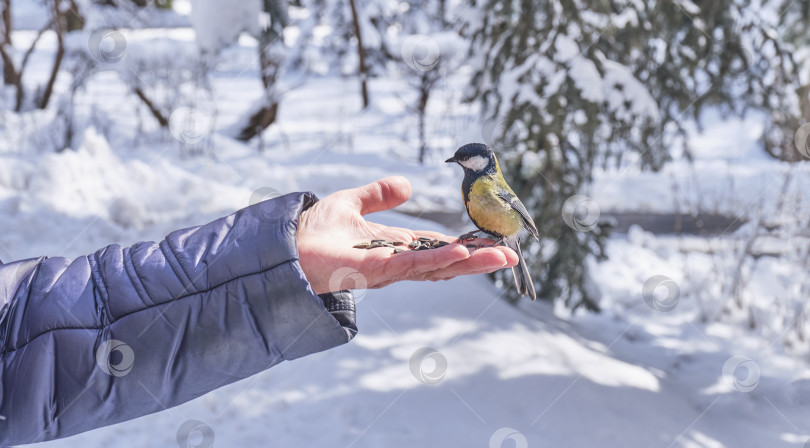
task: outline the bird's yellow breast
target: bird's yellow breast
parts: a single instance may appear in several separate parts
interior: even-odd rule
[[[477,227],[488,233],[492,233],[502,236],[511,236],[516,234],[522,229],[522,219],[519,213],[512,208],[510,204],[503,200],[498,194],[504,187],[489,176],[482,176],[471,185],[467,198],[466,208],[470,217]]]

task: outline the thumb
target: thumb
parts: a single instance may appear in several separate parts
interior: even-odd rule
[[[371,183],[365,186],[345,191],[349,199],[355,203],[361,215],[365,215],[376,212],[391,209],[405,202],[410,198],[412,191],[410,183],[405,177],[399,176],[392,176]]]

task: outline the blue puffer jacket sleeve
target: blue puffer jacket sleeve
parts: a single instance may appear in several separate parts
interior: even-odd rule
[[[45,257],[0,265],[0,362],[0,445],[27,443],[64,437],[149,414],[189,401],[214,389],[260,372],[282,362],[347,343],[356,333],[353,298],[348,291],[319,295],[313,293],[297,259],[296,234],[299,214],[318,200],[310,193],[294,193],[260,203],[205,225],[174,232],[159,243],[142,242],[125,249],[114,244],[87,256],[72,260]]]

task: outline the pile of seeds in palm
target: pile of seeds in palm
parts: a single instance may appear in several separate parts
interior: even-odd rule
[[[391,242],[380,239],[374,239],[369,242],[365,242],[352,246],[358,249],[373,249],[383,247],[388,247],[393,248],[393,254],[397,254],[405,251],[404,248],[397,246],[403,246],[406,244],[401,241],[391,241]],[[408,248],[414,251],[435,249],[450,244],[449,242],[422,237],[407,244]]]

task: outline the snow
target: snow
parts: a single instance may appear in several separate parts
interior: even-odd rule
[[[582,97],[586,100],[597,103],[603,101],[602,81],[601,77],[596,67],[593,62],[580,56],[576,56],[571,60],[568,74],[572,79],[575,85],[582,93]]]
[[[258,31],[262,14],[262,7],[261,0],[241,0],[237,2],[229,2],[226,7],[221,1],[213,0],[192,0],[190,14],[191,23],[197,35],[197,42],[203,51],[217,52],[224,47],[236,41],[240,33],[245,32],[254,33]]]
[[[590,265],[604,312],[567,314],[551,304],[523,302],[514,308],[500,298],[502,291],[481,275],[437,283],[405,283],[358,293],[358,336],[350,344],[278,366],[173,409],[36,447],[176,446],[176,432],[187,420],[197,420],[212,428],[218,446],[305,446],[312,447],[453,446],[802,447],[810,438],[810,375],[807,344],[784,332],[794,316],[807,266],[794,258],[762,257],[745,265],[746,299],[759,325],[750,330],[745,312],[728,305],[728,276],[751,225],[734,234],[714,238],[656,235],[637,226],[608,240],[609,261]],[[161,131],[121,80],[135,65],[181,64],[195,57],[191,29],[126,30],[127,56],[95,77],[77,99],[78,114],[87,124],[74,151],[57,147],[52,109],[19,115],[3,112],[0,125],[0,258],[6,261],[42,255],[76,257],[108,245],[159,239],[171,231],[226,215],[266,195],[308,190],[324,195],[393,174],[408,176],[414,187],[414,197],[397,212],[376,213],[369,219],[386,224],[456,233],[470,229],[459,198],[460,171],[442,162],[460,144],[488,137],[475,108],[460,96],[463,73],[443,79],[428,107],[429,154],[424,166],[417,163],[416,118],[408,112],[414,94],[405,79],[371,78],[372,107],[362,112],[355,77],[288,75],[283,96],[277,123],[257,141],[245,146],[226,136],[261,94],[254,39],[238,36],[240,27],[225,29],[224,23],[248,23],[249,1],[191,18],[196,27],[214,27],[203,47],[222,50],[211,79],[211,102],[188,103],[198,92],[187,78],[178,86],[173,131]],[[791,208],[807,211],[808,162],[789,167],[763,155],[757,144],[763,131],[756,116],[732,120],[713,113],[703,117],[704,132],[688,129],[695,162],[677,159],[658,173],[640,172],[631,166],[598,170],[588,193],[602,213],[645,210],[663,213],[732,212],[755,218],[779,197],[784,174],[792,169]],[[540,70],[558,83],[556,62],[571,62],[570,75],[582,93],[613,108],[624,107],[611,91],[618,82],[632,100],[627,112],[651,118],[656,110],[648,94],[626,68],[604,60],[604,75],[584,63],[575,41],[559,39],[554,61],[538,56],[519,70]],[[55,41],[46,33],[32,57],[30,71],[38,81],[47,74]],[[655,276],[665,276],[679,285],[678,297],[662,297],[660,288],[645,296],[644,285]],[[430,35],[442,54],[464,55],[453,35]],[[536,170],[545,162],[539,154],[523,153],[524,170]],[[676,304],[669,312],[657,311],[646,303],[669,298]],[[412,216],[437,212],[450,216],[441,224]],[[776,237],[757,243],[784,250],[790,243]],[[24,47],[34,33],[20,30],[14,40]],[[35,18],[27,6],[18,16]],[[64,92],[68,80],[59,80],[57,90]],[[225,12],[232,22],[213,20]],[[445,361],[446,373],[433,371]],[[687,11],[698,6],[681,0]]]
[[[635,9],[629,8],[624,10],[619,14],[612,18],[612,24],[618,28],[624,28],[630,26],[638,26],[638,17]]]
[[[692,15],[696,15],[700,14],[700,7],[695,4],[689,0],[676,0],[675,3],[679,6],[686,12]]]
[[[627,67],[614,61],[604,60],[603,67],[605,72],[602,81],[603,94],[610,109],[614,111],[620,111],[626,108],[625,103],[629,99],[630,105],[629,110],[636,116],[653,119],[658,119],[658,106],[644,85],[634,77]]]

